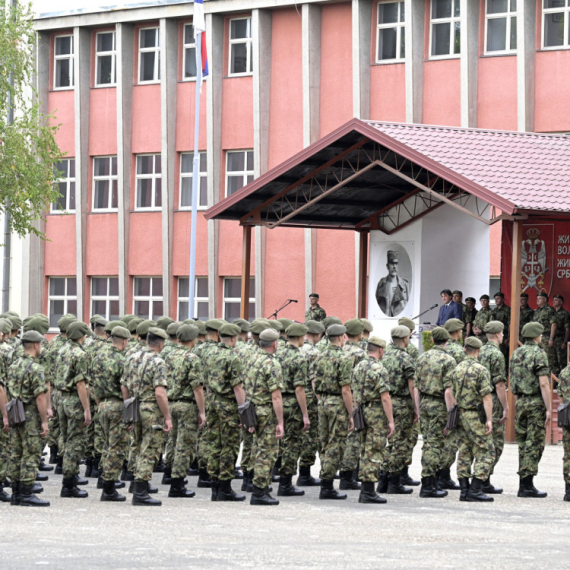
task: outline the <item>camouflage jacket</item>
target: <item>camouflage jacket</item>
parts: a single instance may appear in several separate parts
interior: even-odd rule
[[[405,349],[390,343],[387,348],[382,359],[382,363],[388,374],[391,396],[404,397],[410,398],[411,396],[408,381],[415,378],[415,366],[411,356],[407,353]]]
[[[543,349],[533,341],[529,340],[522,346],[516,349],[513,353],[510,360],[510,367],[511,391],[516,396],[526,395],[529,396],[541,395],[539,376],[548,376],[550,374],[547,355]]]
[[[140,351],[141,351],[142,348],[147,346],[145,341],[136,341],[133,345],[129,344],[125,352],[125,357],[128,358],[132,355]]]
[[[248,388],[247,397],[257,406],[268,406],[272,405],[272,392],[279,390],[283,390],[283,378],[281,365],[277,359],[272,355],[259,348],[255,359],[251,362],[247,371],[247,382]]]
[[[366,352],[367,352],[368,348],[368,340],[367,338],[363,338],[359,341],[358,345],[360,348]]]
[[[316,344],[316,348],[322,353],[323,352],[327,349],[330,344],[330,340],[329,340],[328,336],[324,335],[320,341]]]
[[[127,386],[131,396],[138,396],[140,403],[156,403],[155,389],[160,386],[167,387],[167,378],[166,365],[163,359],[155,352],[150,350],[145,350],[139,357],[140,361],[134,374],[128,378],[128,382]]]
[[[511,308],[504,304],[503,303],[502,307],[495,307],[491,312],[491,318],[488,320],[496,320],[502,322],[504,326],[504,334],[506,339],[508,337],[511,317]]]
[[[208,354],[218,346],[219,342],[209,339],[205,339],[207,340],[200,344],[196,344],[192,350],[192,352],[201,358],[203,364],[205,364],[207,360]]]
[[[551,325],[557,322],[555,311],[550,305],[547,304],[542,307],[537,308],[534,312],[532,322],[537,322],[541,324],[544,328],[543,337],[543,341],[547,340],[550,336],[551,329]]]
[[[341,395],[342,386],[351,384],[352,360],[341,347],[329,343],[328,347],[322,351],[316,360],[315,365],[315,392],[318,394],[333,395]]]
[[[343,349],[348,355],[351,359],[353,368],[360,362],[368,358],[367,354],[364,350],[359,347],[357,343],[351,341],[347,341],[344,346]]]
[[[260,350],[261,350],[257,344],[245,343],[238,348],[237,345],[234,350],[238,355],[241,361],[242,369],[242,380],[243,388],[247,391],[248,386],[247,382],[249,377],[247,373],[249,366],[256,360],[259,355]]]
[[[278,341],[277,350],[275,354],[275,357],[279,359],[284,355],[288,348],[289,344],[287,340],[279,337]]]
[[[492,388],[490,380],[489,373],[485,367],[478,363],[476,359],[471,356],[467,356],[463,362],[457,365],[451,376],[453,385],[453,392],[459,409],[464,410],[476,410],[478,405],[482,403],[482,400],[485,395],[492,393]]]
[[[304,388],[308,385],[308,362],[299,348],[289,343],[287,347],[280,355],[275,355],[282,368],[283,383],[282,394],[289,395],[295,394],[296,387],[301,386]]]
[[[234,398],[234,387],[242,383],[242,362],[240,358],[228,344],[220,343],[209,349],[203,361],[205,372],[205,383],[212,392],[220,396],[228,398]]]
[[[130,390],[129,386],[133,386],[135,384],[137,371],[142,361],[142,357],[144,353],[149,352],[147,344],[137,343],[137,350],[128,355],[125,352],[125,359],[123,377],[121,384]],[[131,398],[134,394],[130,393]]]
[[[489,373],[492,387],[494,393],[496,390],[496,384],[502,382],[507,383],[505,359],[498,345],[494,342],[491,341],[482,347],[479,357],[479,362],[486,368]]]
[[[168,360],[167,366],[169,374],[168,387],[167,393],[169,401],[195,401],[194,390],[203,384],[203,369],[201,359],[185,346],[179,345],[176,350],[171,351],[167,356]]]
[[[561,341],[566,340],[568,331],[570,327],[570,316],[567,310],[563,306],[559,309],[554,311],[557,326],[556,335],[556,339]]]
[[[318,357],[320,353],[316,346],[309,341],[305,341],[304,345],[300,349],[303,354],[307,360],[308,364],[308,382],[306,388],[306,392],[313,392],[312,383],[315,377],[315,364]]]
[[[361,360],[352,371],[352,387],[354,400],[357,404],[362,405],[371,402],[381,401],[381,395],[389,390],[389,381],[388,372],[380,361],[376,359]]]
[[[452,387],[451,375],[457,364],[454,358],[450,355],[440,346],[435,346],[427,352],[422,353],[418,359],[416,366],[415,379],[415,385],[420,393],[437,397],[443,397],[446,389]]]
[[[534,310],[528,306],[520,309],[519,335],[521,334],[523,326],[528,323],[534,321]]]
[[[162,351],[160,354],[162,359],[166,361],[167,356],[181,347],[180,346],[179,344],[170,340],[166,340]]]
[[[95,352],[91,364],[91,375],[94,391],[99,401],[109,398],[114,398],[123,399],[121,388],[125,359],[124,353],[112,346],[107,350],[100,350]]]
[[[59,351],[68,341],[67,338],[59,334],[53,338],[43,350],[44,358],[44,371],[46,379],[53,385],[55,386],[54,380],[55,376],[55,367]]]
[[[488,307],[485,309],[480,309],[477,313],[473,321],[473,326],[476,326],[483,331],[485,326],[488,322],[492,320],[492,310]]]
[[[410,342],[406,348],[406,352],[411,356],[414,363],[414,365],[417,361],[419,356],[419,351],[417,347]]]
[[[8,377],[7,390],[10,398],[20,398],[24,404],[29,404],[34,402],[37,396],[43,393],[47,393],[48,389],[45,378],[43,366],[35,359],[25,352],[21,357],[17,358],[10,366],[8,370]]]
[[[76,389],[76,384],[83,381],[87,386],[89,383],[89,378],[90,358],[81,345],[73,340],[68,340],[58,352],[56,356],[54,382],[55,388],[61,391],[69,392]]]
[[[563,403],[570,403],[570,366],[566,366],[562,371],[559,376],[559,383],[557,389],[558,394]]]
[[[112,343],[106,339],[98,336],[93,335],[91,338],[91,341],[87,347],[85,342],[83,346],[87,354],[92,358],[100,351],[105,349],[112,345]]]
[[[466,354],[461,344],[455,339],[448,340],[448,342],[445,350],[454,358],[457,364],[461,363],[466,357]]]
[[[311,307],[305,311],[305,320],[313,320],[321,322],[327,317],[325,310],[317,304],[315,308]]]

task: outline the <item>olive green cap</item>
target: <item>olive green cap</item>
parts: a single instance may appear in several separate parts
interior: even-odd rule
[[[49,328],[49,324],[46,320],[36,317],[29,320],[24,327],[24,332],[33,331],[40,333],[40,335],[44,335],[48,332]],[[3,328],[4,331],[4,325]]]
[[[213,319],[206,321],[205,325],[207,329],[209,329],[214,330],[219,332],[220,328],[222,327],[224,323],[222,320],[218,319]]]
[[[22,343],[23,342],[36,343],[47,341],[47,339],[41,334],[37,331],[33,330],[29,330],[24,333],[21,338]]]
[[[168,326],[166,330],[167,335],[170,336],[177,336],[177,332],[180,327],[183,324],[179,322],[173,322],[168,325]]]
[[[76,321],[70,324],[67,329],[67,337],[72,340],[77,340],[85,336],[91,332],[88,326],[84,323],[76,320]]]
[[[464,328],[464,324],[462,320],[453,318],[446,321],[446,322],[443,326],[447,331],[451,333],[454,332],[465,329]]]
[[[434,342],[438,342],[441,343],[451,339],[451,337],[449,333],[445,328],[441,327],[437,327],[432,330],[432,340],[433,338]]]
[[[391,330],[391,337],[394,338],[398,338],[400,339],[409,337],[411,334],[411,332],[409,328],[403,325],[398,325]]]
[[[265,342],[273,342],[277,341],[279,337],[279,333],[275,329],[269,328],[267,328],[261,332],[260,336],[260,340],[264,341]]]
[[[468,347],[472,348],[479,349],[484,345],[482,343],[478,338],[474,337],[468,337],[465,341],[465,346]]]
[[[325,325],[325,329],[328,329],[328,327],[334,324],[338,324],[341,325],[343,324],[341,319],[335,316],[329,316],[322,320],[324,327]]]
[[[157,326],[158,327],[162,329],[166,332],[168,327],[171,323],[175,322],[174,320],[166,316],[161,316],[156,320]]]
[[[493,334],[497,334],[503,331],[504,329],[504,325],[502,322],[498,321],[490,321],[485,325],[484,330],[484,332],[487,333]]]
[[[129,314],[121,316],[119,320],[121,320],[126,326],[134,319],[138,318],[136,315]]]
[[[12,331],[21,329],[22,327],[23,322],[22,321],[19,317],[15,316],[10,316],[9,319],[12,325]]]
[[[92,315],[90,319],[90,324],[96,324],[97,319],[103,318],[101,315],[97,314],[93,315]]]
[[[521,332],[521,336],[525,338],[533,339],[543,334],[544,330],[544,326],[537,322],[531,322],[524,325]]]
[[[398,320],[398,325],[402,325],[407,327],[412,333],[415,329],[415,324],[413,320],[407,317],[403,317]]]
[[[136,334],[136,331],[138,326],[143,320],[137,317],[136,317],[132,319],[131,318],[128,324],[126,326],[132,335]],[[125,322],[121,320],[121,322],[123,322],[124,323]]]
[[[197,325],[191,324],[182,324],[178,329],[176,333],[177,338],[182,342],[188,342],[196,339],[199,334],[199,329]]]
[[[270,327],[271,326],[260,320],[259,321],[251,323],[250,330],[253,334],[260,335],[264,330],[272,328]]]
[[[285,332],[288,337],[301,337],[307,334],[309,328],[305,325],[300,323],[294,323],[294,322],[288,326]]]
[[[325,327],[323,323],[313,320],[308,320],[304,323],[308,330],[306,331],[311,334],[321,334],[325,332]]]
[[[242,333],[243,332],[249,332],[251,327],[250,323],[247,320],[239,318],[240,319],[235,319],[233,323],[234,324],[240,327]]]
[[[378,337],[374,336],[367,338],[368,345],[372,344],[373,345],[382,348],[386,348],[386,342],[382,339]]]
[[[194,321],[195,320],[191,320],[189,321],[184,321],[184,324],[189,324],[195,326],[199,329],[199,336],[205,336],[207,331],[206,332],[206,327],[205,322],[200,320]]]
[[[360,319],[354,318],[356,319],[351,319],[345,322],[344,325],[346,329],[346,334],[350,336],[356,336],[362,334],[364,330],[364,326]]]
[[[485,294],[483,294],[482,296],[481,294],[480,300],[490,300],[490,299],[489,295]]]
[[[129,331],[126,327],[122,326],[115,326],[112,330],[111,336],[115,338],[126,339],[130,339],[131,335]]]
[[[95,324],[95,326],[106,326],[106,325],[109,321],[103,317],[99,317],[91,324]]]
[[[373,332],[373,327],[372,323],[368,319],[362,318],[360,319],[359,319],[362,323],[364,327],[364,331],[369,333],[372,332]]]
[[[279,321],[275,320],[270,320],[269,322],[271,328],[279,332],[284,331],[284,327],[283,326]]]
[[[164,340],[167,340],[168,336],[165,330],[157,326],[151,326],[148,330],[147,335],[151,334],[156,337],[160,338]]]
[[[138,325],[136,331],[137,336],[142,336],[148,334],[151,328],[156,327],[157,323],[153,320],[142,320]],[[158,329],[161,330],[163,329]]]
[[[542,291],[540,291],[537,295],[537,297],[543,297],[547,299],[549,298],[548,294],[546,292]]]
[[[59,332],[66,333],[70,324],[77,321],[78,320],[74,317],[69,315],[63,315],[58,321],[57,325],[60,330],[61,331]]]
[[[342,335],[346,333],[346,328],[343,324],[334,324],[330,325],[326,330],[326,332],[329,337],[333,337]]]
[[[10,334],[11,332],[11,325],[8,319],[0,319],[0,333],[5,334]]]
[[[11,317],[20,317],[19,313],[16,312],[12,310],[8,310],[10,311],[6,311],[6,314],[10,316]]]
[[[285,332],[289,326],[295,322],[291,319],[285,318],[279,318],[281,319],[276,319],[283,325]]]
[[[111,334],[114,328],[118,326],[124,326],[124,322],[120,320],[114,320],[116,321],[111,321],[106,324],[104,328],[104,331],[109,334]]]
[[[218,330],[220,337],[231,337],[239,335],[241,333],[241,329],[238,325],[226,323]]]

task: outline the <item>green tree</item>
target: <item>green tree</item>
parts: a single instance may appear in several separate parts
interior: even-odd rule
[[[30,233],[44,237],[43,233],[37,228],[37,221],[44,218],[46,210],[50,203],[57,201],[59,193],[55,187],[56,176],[53,165],[63,156],[55,139],[57,128],[53,123],[55,118],[41,113],[39,100],[34,88],[35,66],[34,52],[37,39],[32,22],[33,12],[31,4],[7,7],[2,0],[0,7],[0,211],[10,213],[10,229],[21,236]],[[10,120],[10,107],[14,108],[13,121]]]

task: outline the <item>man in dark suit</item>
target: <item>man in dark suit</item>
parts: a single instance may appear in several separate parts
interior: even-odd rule
[[[438,319],[436,323],[437,326],[443,326],[449,319],[453,318],[462,320],[463,314],[463,308],[461,304],[455,303],[452,299],[452,292],[448,288],[441,291],[442,304],[440,307]]]

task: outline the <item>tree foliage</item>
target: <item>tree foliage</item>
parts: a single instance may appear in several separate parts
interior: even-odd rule
[[[29,233],[44,237],[37,224],[38,220],[43,219],[50,203],[56,201],[59,194],[54,185],[56,178],[53,165],[63,156],[54,137],[58,127],[53,125],[55,118],[41,113],[39,100],[34,86],[36,34],[33,28],[31,4],[7,7],[2,0],[0,7],[0,211],[9,212],[11,230],[22,236]],[[15,109],[13,123],[9,124],[8,118],[11,103]]]

